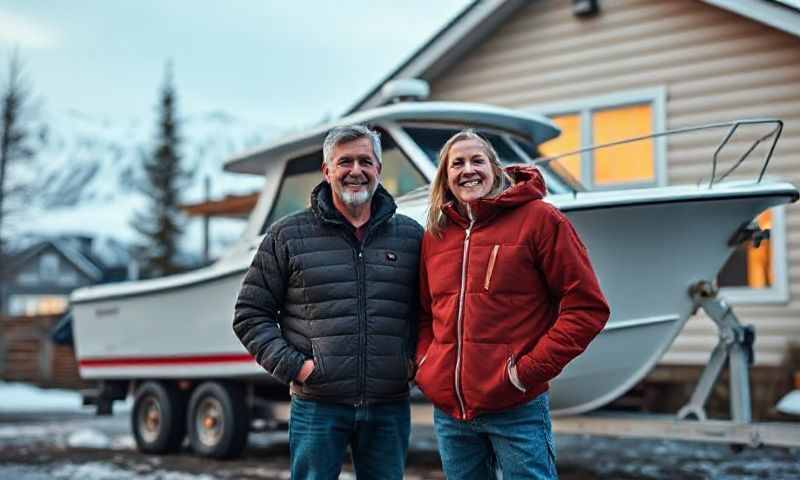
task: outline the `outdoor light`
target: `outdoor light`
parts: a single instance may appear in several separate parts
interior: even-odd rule
[[[588,17],[596,15],[599,11],[599,0],[573,0],[573,14],[578,17]]]

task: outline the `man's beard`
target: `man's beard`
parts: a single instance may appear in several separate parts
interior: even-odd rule
[[[366,188],[355,192],[350,191],[341,184],[337,182],[334,192],[344,204],[350,207],[357,207],[365,204],[371,201],[373,195],[377,189],[378,183],[376,180],[366,185]]]

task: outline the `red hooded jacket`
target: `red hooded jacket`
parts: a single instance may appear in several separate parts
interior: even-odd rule
[[[603,328],[609,316],[609,307],[600,289],[585,248],[571,224],[559,210],[542,200],[545,193],[544,181],[539,171],[531,167],[510,167],[505,170],[516,183],[495,198],[485,198],[469,203],[472,221],[460,214],[451,202],[442,208],[450,221],[439,239],[425,232],[421,250],[420,289],[421,311],[418,342],[416,383],[432,402],[455,418],[471,419],[481,412],[504,410],[525,403],[548,389],[548,383],[575,357],[580,354]]]

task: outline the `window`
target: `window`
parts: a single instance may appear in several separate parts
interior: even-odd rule
[[[407,127],[405,130],[434,164],[438,165],[438,155],[440,150],[450,137],[459,132],[461,128],[425,127]],[[478,133],[490,142],[496,151],[501,162],[505,164],[524,163],[526,160],[519,156],[509,144],[499,135],[495,133],[485,131],[477,130]],[[515,139],[521,148],[529,151],[533,148],[518,139]]]
[[[322,179],[320,167],[322,160],[322,151],[317,152],[298,158],[289,161],[285,174],[274,205],[262,232],[266,230],[267,226],[280,218],[308,207],[311,192]],[[381,132],[382,158],[382,166],[381,177],[384,188],[394,196],[399,196],[428,183],[425,179],[386,132]]]
[[[16,280],[19,285],[23,285],[28,286],[37,284],[39,281],[39,277],[38,273],[34,270],[27,270],[19,273]]]
[[[717,282],[726,298],[735,303],[745,303],[784,302],[788,301],[788,285],[786,259],[785,219],[783,207],[777,207],[763,213],[757,217],[756,222],[762,229],[770,229],[770,239],[762,241],[758,248],[751,242],[738,246],[721,270],[717,278]]]
[[[62,286],[77,286],[79,283],[79,278],[76,271],[71,268],[60,272],[60,275],[58,276],[57,283]]]
[[[532,144],[518,137],[513,137],[483,130],[477,131],[492,144],[502,164],[526,163],[531,159],[538,156],[538,152]],[[410,136],[431,161],[434,165],[438,165],[438,155],[440,150],[450,137],[458,132],[461,128],[429,127],[415,127],[405,127],[406,133]],[[546,165],[541,168],[547,188],[550,193],[561,193],[572,192],[576,188],[582,188],[570,179],[570,173],[559,168],[553,169],[558,165]]]
[[[546,105],[532,108],[549,116],[562,129],[562,135],[538,146],[542,156],[553,156],[594,145],[606,144],[630,138],[644,136],[664,130],[665,94],[663,88],[645,91],[624,93],[572,102],[568,104]],[[662,139],[649,138],[638,141],[570,155],[554,161],[589,189],[603,189],[666,184],[665,167],[666,145]]]
[[[383,185],[389,193],[396,197],[404,194],[428,183],[422,175],[411,162],[408,158],[390,137],[387,133],[381,132],[383,164],[381,174]]]
[[[9,295],[8,313],[12,316],[54,315],[63,313],[67,308],[67,297],[62,295]]]
[[[285,216],[303,209],[309,206],[310,193],[317,184],[322,180],[320,168],[323,154],[319,151],[290,161],[287,166],[282,183],[268,219],[264,227],[264,232],[268,225]]]
[[[40,269],[40,278],[45,281],[55,281],[58,275],[59,269],[59,259],[57,255],[52,253],[45,253],[40,259],[39,267]]]

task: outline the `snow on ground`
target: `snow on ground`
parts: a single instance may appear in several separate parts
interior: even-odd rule
[[[83,407],[80,393],[73,390],[43,389],[29,384],[0,381],[0,413],[17,413],[46,411],[51,413],[78,412],[89,412],[93,410],[89,407]],[[132,406],[132,402],[129,398],[126,402],[115,402],[114,407],[115,411],[129,411]]]
[[[81,395],[75,391],[49,389],[41,389],[37,387],[20,383],[9,383],[0,381],[0,412],[33,412],[38,411],[61,412],[78,412],[82,410]]]
[[[105,479],[126,480],[215,480],[219,477],[206,474],[194,474],[181,472],[162,470],[161,469],[150,472],[131,471],[120,468],[112,464],[95,462],[78,465],[67,464],[50,471],[51,478],[68,480],[101,480]]]

